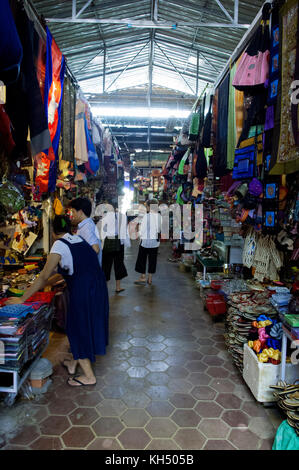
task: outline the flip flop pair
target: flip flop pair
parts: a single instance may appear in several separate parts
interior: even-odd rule
[[[96,384],[97,383],[91,384],[85,384],[79,380],[77,379],[79,378],[76,378],[80,376],[76,376],[74,377],[69,377],[67,381],[67,384],[71,387],[88,386],[95,386]],[[70,379],[73,380],[73,381],[78,383],[80,385],[71,385],[69,382]]]

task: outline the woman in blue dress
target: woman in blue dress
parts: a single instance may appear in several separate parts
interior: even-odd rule
[[[63,363],[70,375],[74,375],[79,362],[84,374],[67,379],[69,386],[96,385],[96,378],[90,363],[95,362],[95,355],[105,355],[108,342],[109,316],[109,300],[106,282],[104,274],[100,267],[96,253],[81,237],[71,234],[71,225],[69,219],[64,216],[56,216],[53,222],[53,235],[55,240],[44,268],[37,279],[25,292],[21,298],[12,298],[6,303],[23,303],[35,293],[43,289],[48,283],[49,279],[58,266],[58,271],[64,278],[68,287],[70,300],[66,330],[69,341],[73,359]]]

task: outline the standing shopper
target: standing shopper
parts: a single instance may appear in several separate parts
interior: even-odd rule
[[[45,287],[54,271],[58,266],[58,271],[64,278],[68,286],[70,302],[67,317],[66,333],[68,337],[73,358],[71,361],[64,361],[63,365],[67,368],[70,375],[75,374],[78,362],[83,370],[83,374],[68,379],[68,385],[75,386],[96,385],[96,379],[91,364],[95,359],[95,355],[105,355],[108,341],[109,302],[106,281],[102,270],[99,265],[96,253],[81,237],[71,234],[71,225],[69,219],[64,216],[56,216],[53,222],[53,237],[56,239],[48,256],[46,264],[40,275],[32,285],[25,292],[21,298],[9,299],[8,304],[23,303],[34,294]]]
[[[77,227],[77,235],[83,238],[94,250],[97,253],[100,265],[102,265],[102,255],[101,242],[97,227],[96,226],[93,221],[90,217],[92,210],[92,206],[91,201],[87,198],[81,198],[81,197],[71,201],[69,205],[71,209],[72,215],[72,221]]]
[[[135,271],[141,274],[140,278],[134,283],[138,285],[146,285],[146,276],[147,258],[148,260],[148,277],[147,281],[150,286],[152,283],[152,275],[156,272],[158,249],[160,244],[159,240],[159,236],[161,229],[161,216],[158,211],[158,202],[156,199],[152,199],[146,202],[146,213],[143,217],[140,226],[140,231],[139,229],[141,243],[140,243],[138,255],[135,268]]]
[[[119,233],[119,229],[121,221],[122,215],[118,213],[118,209],[115,209],[115,212],[110,212],[109,217],[113,216],[113,224],[115,224],[115,236],[111,237],[107,236],[104,241],[102,261],[103,270],[105,274],[106,280],[107,282],[110,281],[112,266],[114,264],[114,271],[115,275],[116,287],[115,292],[118,293],[123,292],[125,289],[121,287],[121,280],[128,276],[128,274],[124,262],[124,247],[127,242],[128,238],[124,239],[120,238]]]

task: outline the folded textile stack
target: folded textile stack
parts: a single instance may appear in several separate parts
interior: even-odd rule
[[[292,299],[292,295],[289,290],[289,289],[282,287],[280,288],[275,288],[275,293],[272,294],[271,299],[271,303],[274,307],[278,313],[284,314],[288,313],[289,309],[289,304]]]
[[[250,331],[248,346],[256,352],[259,362],[266,363],[271,363],[276,365],[280,364],[281,360],[282,332],[282,324],[276,320],[265,316],[259,316],[256,321],[252,323],[252,328]]]
[[[51,308],[45,303],[40,303],[38,310],[36,305],[25,305],[23,304],[11,305],[0,308],[0,339],[4,345],[4,350],[0,351],[0,365],[1,369],[7,369],[21,371],[26,362],[34,358],[41,350],[47,341],[50,327]]]
[[[252,337],[249,335],[254,333],[252,329],[252,322],[259,321],[264,318],[263,314],[267,313],[267,318],[272,321],[276,321],[277,313],[271,305],[267,293],[261,293],[252,292],[248,293],[241,293],[229,295],[227,300],[229,307],[225,324],[226,332],[224,336],[227,348],[233,357],[233,361],[238,369],[243,373],[243,360],[244,350],[243,352],[244,343],[247,343]]]
[[[293,385],[289,385],[284,382],[281,382],[274,386],[269,387],[276,390],[273,395],[277,400],[278,405],[283,411],[286,415],[288,424],[295,430],[297,435],[299,436],[299,379]]]

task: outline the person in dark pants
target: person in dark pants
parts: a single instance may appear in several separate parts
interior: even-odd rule
[[[115,209],[115,213],[111,212],[112,217],[115,222],[115,237],[106,237],[104,242],[104,246],[102,254],[102,266],[107,282],[110,280],[112,267],[114,264],[114,271],[115,275],[116,287],[115,292],[118,293],[122,292],[126,289],[121,288],[121,280],[128,276],[128,274],[124,262],[124,246],[128,239],[121,239],[118,234],[119,228],[119,224],[123,222],[118,220],[122,218],[119,214],[117,209]]]
[[[146,277],[147,259],[148,261],[148,277],[147,282],[150,286],[152,283],[152,275],[156,272],[158,249],[160,244],[159,239],[159,234],[161,230],[161,216],[158,211],[158,202],[155,198],[146,202],[146,213],[143,217],[141,222],[139,231],[141,243],[140,243],[138,255],[135,267],[135,271],[141,274],[140,278],[134,283],[138,285],[146,285]]]

